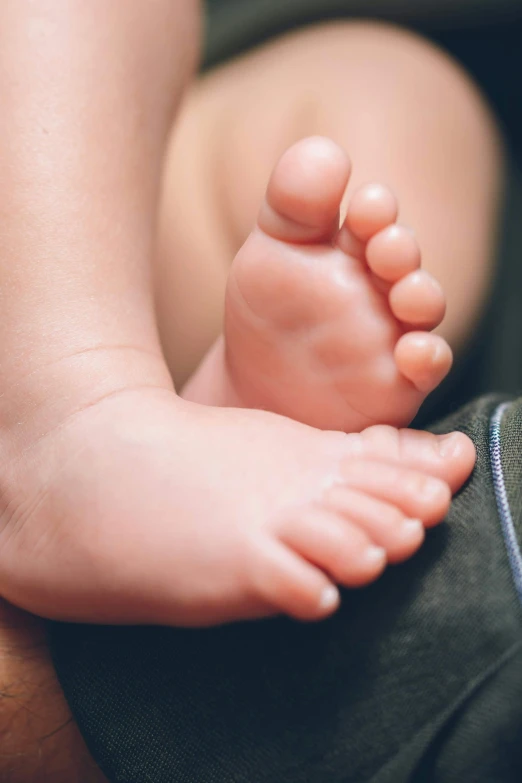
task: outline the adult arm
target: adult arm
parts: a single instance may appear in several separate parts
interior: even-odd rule
[[[107,783],[105,778],[90,756],[72,717],[57,680],[50,658],[43,623],[0,600],[0,780],[14,783]]]

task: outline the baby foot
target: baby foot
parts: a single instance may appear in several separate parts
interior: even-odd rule
[[[109,397],[82,411],[23,451],[22,459],[6,452],[0,520],[0,595],[31,612],[59,619],[100,622],[153,623],[197,626],[282,613],[304,620],[318,620],[334,612],[340,600],[336,584],[356,588],[377,579],[388,562],[398,562],[410,556],[423,543],[424,527],[439,522],[446,515],[451,495],[469,475],[474,463],[473,445],[460,433],[447,438],[377,426],[359,434],[325,433],[270,413],[198,406],[180,402],[170,390],[129,390]]]
[[[222,348],[232,404],[271,410],[320,428],[355,432],[377,422],[403,426],[410,423],[427,394],[439,384],[451,367],[452,354],[445,340],[428,332],[441,322],[446,307],[443,293],[437,282],[420,268],[420,251],[411,231],[395,223],[398,209],[394,196],[383,185],[368,185],[353,194],[342,229],[338,230],[340,204],[350,176],[350,161],[333,141],[315,136],[297,143],[285,153],[272,174],[257,226],[236,257],[230,273],[226,303],[225,340]]]

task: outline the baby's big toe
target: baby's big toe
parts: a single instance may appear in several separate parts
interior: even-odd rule
[[[291,243],[309,243],[328,242],[338,229],[338,218],[341,201],[348,183],[351,169],[350,161],[345,152],[330,139],[322,137],[312,137],[301,140],[285,152],[273,171],[258,221],[260,228],[271,237]]]
[[[476,460],[476,455],[473,443],[464,433],[456,432],[444,435],[436,435],[429,432],[410,429],[398,429],[384,425],[375,425],[358,434],[349,435],[354,458],[383,461],[417,470],[438,478],[447,483],[454,494],[470,476]]]

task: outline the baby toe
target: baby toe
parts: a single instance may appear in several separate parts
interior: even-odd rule
[[[398,206],[396,198],[386,186],[379,184],[368,184],[358,189],[354,194],[349,202],[345,224],[357,239],[366,242],[378,232],[396,221],[398,213]]]
[[[409,429],[398,429],[385,425],[373,425],[359,434],[347,436],[353,440],[353,453],[354,457],[400,464],[408,468],[418,470],[441,479],[448,484],[453,492],[457,491],[469,477],[476,460],[476,453],[473,443],[464,433],[456,432],[444,435],[438,435],[428,432]]]
[[[424,332],[409,332],[399,339],[395,348],[395,361],[399,372],[407,378],[420,392],[427,394],[434,390],[446,376],[451,368],[453,360],[452,352],[446,341],[440,336]]]
[[[386,563],[386,553],[384,549],[375,545],[370,536],[360,527],[339,513],[318,507],[308,511],[299,518],[287,523],[281,531],[281,539],[295,551],[330,575],[336,582],[346,587],[360,587],[374,581],[384,570]]]
[[[343,477],[347,487],[398,507],[408,519],[419,519],[427,526],[432,526],[443,520],[448,510],[451,499],[451,493],[447,484],[443,481],[420,472],[397,465],[361,460],[348,460],[343,467]]]
[[[409,558],[416,552],[423,542],[425,537],[424,526],[420,520],[407,518],[398,507],[357,491],[339,485],[332,488],[325,499],[325,505],[339,513],[343,514],[367,534],[373,543],[385,551],[389,563],[399,563]]]
[[[419,268],[421,261],[421,254],[417,241],[412,233],[405,227],[393,224],[389,226],[376,234],[370,239],[366,248],[366,259],[369,267],[374,274],[386,282],[394,283]]]
[[[298,142],[285,152],[274,169],[267,188],[266,198],[258,219],[259,227],[270,236],[282,241],[300,243],[329,241],[338,229],[340,204],[347,186],[351,170],[351,163],[345,152],[332,140],[322,137],[311,137]]]
[[[397,319],[408,325],[431,330],[440,324],[444,317],[446,309],[446,303],[443,289],[433,276],[423,270],[417,270],[405,276],[394,285],[389,294],[389,300],[390,308]]]
[[[248,581],[254,600],[262,601],[279,613],[283,613],[301,621],[311,621],[320,620],[335,612],[339,605],[340,599],[338,590],[324,572],[307,561],[289,546],[276,539],[260,538],[252,543],[253,553],[248,562]]]

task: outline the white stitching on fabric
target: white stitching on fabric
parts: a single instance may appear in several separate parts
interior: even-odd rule
[[[501,454],[501,425],[504,414],[510,408],[512,403],[503,403],[495,411],[490,421],[490,455],[494,487],[498,511],[507,551],[515,585],[520,602],[522,603],[522,557],[511,512],[504,476]]]

